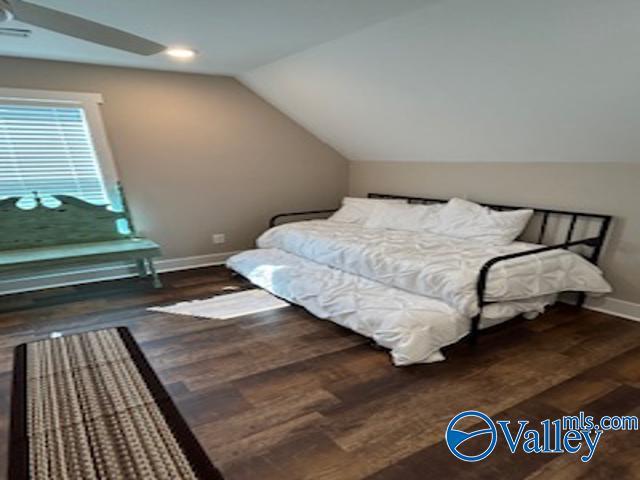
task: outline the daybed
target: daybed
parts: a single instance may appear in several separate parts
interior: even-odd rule
[[[504,206],[483,206],[459,199],[448,201],[390,195],[370,194],[368,199],[346,199],[339,211],[298,212],[278,215],[272,219],[271,228],[258,239],[258,248],[230,257],[227,265],[257,285],[293,303],[301,305],[319,318],[328,319],[368,337],[389,350],[395,365],[440,361],[444,359],[440,349],[468,335],[475,342],[479,329],[495,325],[521,314],[529,318],[534,317],[555,301],[558,294],[565,291],[581,292],[578,302],[584,301],[584,292],[603,294],[612,290],[596,265],[611,219],[606,215]],[[328,220],[307,220],[275,226],[276,222],[285,217],[294,218],[310,214],[334,213]],[[535,242],[513,241],[534,234]],[[565,237],[558,243],[557,236],[562,229]],[[540,245],[551,238],[552,246]],[[582,250],[578,253],[568,250],[575,247]],[[576,241],[578,231],[584,238]]]

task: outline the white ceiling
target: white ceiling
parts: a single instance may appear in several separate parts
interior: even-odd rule
[[[199,50],[199,55],[194,61],[180,63],[160,55],[145,57],[117,51],[35,28],[32,37],[28,39],[0,36],[0,55],[40,58],[148,68],[234,75],[352,32],[372,24],[417,8],[433,0],[174,0],[115,0],[101,1],[73,0],[35,0],[31,2],[113,26],[167,45],[185,45]],[[16,21],[0,25],[7,27],[25,27]]]
[[[640,162],[640,0],[445,0],[369,27],[239,76],[249,87],[352,160],[371,160],[445,162],[463,161],[534,162]]]

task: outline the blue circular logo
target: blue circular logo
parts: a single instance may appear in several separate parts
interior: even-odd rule
[[[448,447],[452,454],[461,460],[468,462],[476,462],[482,460],[492,453],[497,443],[497,431],[495,425],[489,416],[479,411],[466,411],[458,414],[451,420],[446,430],[446,442]],[[490,435],[490,440],[489,444],[485,450],[475,455],[468,455],[460,452],[459,449],[469,439],[474,438],[481,435]],[[478,419],[485,425],[480,425],[472,432],[468,432],[455,428],[457,423],[466,418]]]

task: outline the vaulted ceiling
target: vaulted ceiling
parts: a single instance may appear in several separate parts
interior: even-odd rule
[[[444,0],[427,5],[419,10],[377,24],[242,75],[241,79],[258,93],[352,160],[551,162],[640,162],[640,1],[634,0]]]
[[[113,50],[37,29],[29,39],[0,37],[0,54],[195,72],[236,75],[245,84],[350,159],[401,161],[601,162],[606,161],[640,162],[640,0],[291,0],[148,0],[96,2],[65,0],[33,0],[39,4],[102,22],[168,45],[189,45],[200,52],[191,63],[176,63],[162,54],[147,58]]]
[[[163,0],[119,0],[97,1],[75,0],[28,0],[29,2],[82,17],[127,31],[166,45],[183,45],[196,49],[200,54],[191,62],[175,62],[161,54],[146,58],[99,46],[40,29],[27,26],[15,21],[0,25],[5,27],[30,28],[34,31],[29,39],[0,36],[0,55],[27,57],[216,74],[236,74],[273,61],[396,15],[401,14],[426,4],[429,0]]]

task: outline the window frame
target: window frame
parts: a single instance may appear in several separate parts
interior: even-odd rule
[[[91,93],[45,90],[10,88],[1,87],[0,92],[0,104],[52,106],[52,107],[80,107],[84,112],[90,137],[95,152],[98,165],[102,178],[108,201],[112,208],[122,208],[119,190],[119,178],[106,130],[102,117],[101,106],[104,102],[102,95],[98,93]]]

